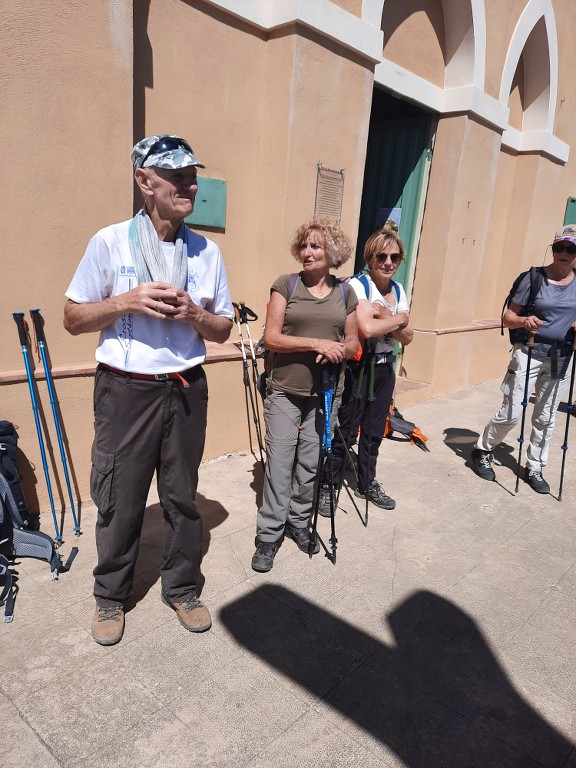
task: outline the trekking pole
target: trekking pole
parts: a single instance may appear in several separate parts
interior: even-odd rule
[[[522,451],[524,440],[524,431],[526,411],[528,403],[529,389],[529,380],[531,361],[534,342],[534,334],[530,333],[528,336],[527,345],[528,351],[527,358],[525,384],[522,404],[522,413],[520,435],[518,439],[519,445],[517,472],[515,489],[515,493],[518,493],[520,479]]]
[[[372,343],[369,350],[369,362],[368,393],[367,399],[368,407],[368,434],[367,447],[368,463],[370,463],[372,446],[373,430],[373,404],[375,399],[374,390],[375,364],[375,348]],[[366,485],[365,492],[365,509],[364,526],[367,528],[369,511],[368,484]]]
[[[324,399],[324,424],[320,457],[319,456],[317,479],[315,493],[313,520],[309,541],[309,556],[312,557],[318,539],[327,557],[334,565],[336,561],[337,540],[335,526],[335,508],[333,494],[330,494],[330,507],[331,535],[329,541],[331,554],[317,531],[317,525],[319,510],[320,487],[322,483],[322,478],[327,465],[328,469],[327,474],[331,486],[333,481],[333,463],[331,421],[331,413],[334,393],[338,376],[339,367],[332,364],[325,364],[322,369],[322,388]]]
[[[571,373],[568,398],[566,407],[567,415],[565,428],[564,439],[562,446],[562,458],[559,489],[558,496],[558,501],[561,501],[562,497],[563,482],[565,467],[566,455],[568,448],[568,437],[571,418],[574,408],[573,398],[575,378],[575,369],[576,333],[572,343],[570,355],[572,359],[572,369]]]
[[[242,315],[240,307],[242,304],[233,303],[236,314],[236,323],[239,335],[243,366],[243,378],[245,387],[248,392],[259,450],[261,463],[264,467],[263,444],[261,435],[259,414],[257,410],[257,403],[255,402],[254,395],[250,381],[250,375],[246,352],[242,330]]]
[[[252,338],[250,329],[249,322],[257,321],[259,316],[246,306],[244,302],[238,302],[238,309],[240,314],[241,324],[246,326],[246,330],[250,349],[252,366],[252,372],[254,388],[258,389],[258,382],[259,374],[255,349]]]
[[[46,380],[60,452],[70,503],[74,526],[73,531],[77,537],[82,533],[78,522],[68,468],[67,458],[62,433],[52,374],[48,359],[44,330],[44,321],[40,314],[40,309],[31,309],[30,313],[34,326],[36,336],[44,369]]]
[[[27,334],[27,326],[25,321],[23,312],[14,312],[13,317],[17,326],[23,355],[27,379],[31,400],[39,445],[49,498],[55,531],[55,542],[59,545],[62,541],[62,537],[59,530],[46,455],[35,390],[35,383],[32,375],[29,357],[28,341]]]
[[[356,416],[359,410],[368,355],[363,355],[359,368],[358,379],[353,394],[353,405],[346,437],[345,438],[338,424],[335,427],[335,434],[338,438],[344,447],[344,460],[351,466],[357,485],[359,481],[357,469],[352,454],[351,445],[352,433]],[[344,462],[343,462],[340,473],[336,496],[335,506],[337,507],[344,480]],[[355,509],[364,526],[365,524],[364,519],[352,494],[347,486],[349,497]]]

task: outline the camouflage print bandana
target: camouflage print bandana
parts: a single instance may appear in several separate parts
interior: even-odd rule
[[[131,157],[134,169],[156,167],[170,170],[193,166],[206,168],[194,155],[192,149],[185,140],[175,135],[160,134],[143,139],[134,146]]]

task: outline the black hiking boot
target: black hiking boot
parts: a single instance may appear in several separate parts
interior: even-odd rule
[[[356,497],[365,498],[367,497],[374,505],[382,509],[389,510],[395,509],[396,504],[394,500],[386,494],[384,490],[376,480],[373,480],[369,485],[367,491],[363,491],[359,488],[354,492]]]
[[[542,473],[535,470],[531,470],[527,467],[525,467],[525,474],[524,478],[528,485],[536,492],[540,494],[550,494],[550,487],[543,477]]]
[[[274,542],[259,542],[252,558],[251,565],[252,569],[258,572],[267,572],[272,570],[274,558],[278,550],[278,544]]]
[[[320,516],[329,518],[331,516],[330,497],[333,496],[333,504],[334,514],[336,511],[336,498],[335,489],[327,484],[323,484],[320,489],[319,502],[319,506],[318,511]]]
[[[293,540],[297,545],[299,549],[307,554],[309,553],[310,533],[307,528],[296,528],[287,524],[285,527],[285,534]],[[320,545],[317,539],[312,554],[317,554],[320,550]]]
[[[480,477],[486,480],[494,481],[496,477],[494,470],[492,469],[493,455],[490,451],[485,451],[481,449],[474,448],[471,455],[472,466],[475,473]]]

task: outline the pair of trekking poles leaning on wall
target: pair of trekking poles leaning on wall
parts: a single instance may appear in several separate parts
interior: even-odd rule
[[[353,248],[344,234],[332,223],[318,220],[305,223],[295,234],[290,251],[303,267],[298,275],[282,275],[272,286],[265,327],[266,369],[264,411],[266,430],[266,458],[263,497],[257,520],[257,545],[251,568],[262,573],[270,570],[282,539],[287,536],[311,556],[323,549],[334,562],[337,542],[333,518],[347,462],[356,476],[355,496],[366,499],[365,525],[369,502],[389,511],[396,505],[376,480],[376,464],[394,391],[394,343],[409,344],[413,337],[405,291],[392,279],[404,256],[403,243],[389,223],[372,235],[364,246],[365,272],[342,283],[329,272],[349,259]],[[473,469],[482,478],[494,481],[493,450],[521,420],[516,491],[520,477],[526,410],[531,392],[536,391],[531,430],[526,453],[525,480],[537,494],[551,491],[543,476],[557,408],[569,377],[570,386],[562,465],[563,479],[574,384],[574,370],[570,365],[575,347],[576,309],[576,227],[566,226],[555,232],[551,265],[523,272],[515,281],[503,312],[503,325],[509,328],[514,351],[502,384],[503,404],[481,434],[470,456]],[[317,533],[317,515],[331,517],[330,551]],[[356,460],[349,450],[359,434]],[[240,334],[244,306],[237,305]]]

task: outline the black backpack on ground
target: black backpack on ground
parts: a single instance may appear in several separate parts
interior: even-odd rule
[[[547,281],[547,277],[543,267],[531,267],[530,269],[523,272],[516,278],[504,303],[501,315],[501,335],[504,335],[504,331],[503,316],[505,311],[510,305],[514,296],[515,295],[522,280],[528,275],[530,276],[530,289],[527,301],[519,316],[527,317],[534,314],[534,303],[543,284]],[[517,328],[515,329],[508,329],[511,344],[515,344],[519,343],[524,344],[528,341],[528,331],[523,328]]]
[[[0,474],[5,478],[9,485],[20,516],[28,528],[32,526],[31,516],[27,506],[21,484],[21,478],[18,469],[18,434],[13,423],[5,420],[0,420]]]
[[[64,565],[51,537],[42,532],[30,529],[30,515],[21,486],[17,466],[17,442],[18,436],[13,424],[7,421],[0,421],[0,607],[4,606],[5,622],[12,621],[17,588],[17,575],[11,568],[17,558],[30,557],[47,561],[50,566],[52,579],[57,579],[59,574],[68,570],[78,548],[73,549],[66,564]]]

